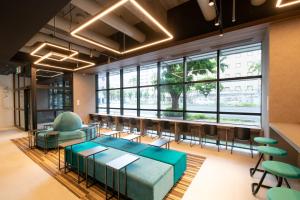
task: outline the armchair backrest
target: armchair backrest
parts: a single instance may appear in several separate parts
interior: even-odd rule
[[[63,112],[56,117],[54,121],[53,126],[54,131],[72,131],[77,130],[82,128],[82,121],[81,119],[76,113],[72,112]]]

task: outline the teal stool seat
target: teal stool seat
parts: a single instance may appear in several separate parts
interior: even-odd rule
[[[286,150],[275,147],[267,146],[261,146],[257,147],[258,152],[264,154],[266,154],[272,156],[285,156],[287,155],[287,151]]]
[[[278,143],[277,140],[271,138],[265,137],[255,137],[254,140],[255,142],[263,145],[277,144]]]
[[[268,189],[267,195],[267,199],[270,200],[281,200],[285,199],[290,200],[299,200],[300,198],[300,192],[298,191],[286,188],[278,187],[276,187],[269,190]]]
[[[259,146],[258,148],[257,146],[257,151],[261,154],[259,159],[255,167],[254,168],[250,168],[250,175],[253,176],[257,170],[258,171],[263,172],[263,170],[259,169],[258,170],[259,165],[263,158],[264,154],[265,154],[270,156],[270,160],[274,160],[273,159],[274,156],[283,157],[287,155],[287,151],[286,150],[275,147],[269,146]]]
[[[290,164],[285,163],[277,161],[264,161],[262,164],[263,169],[265,170],[258,184],[256,183],[252,183],[252,192],[254,195],[259,191],[260,187],[271,188],[270,186],[263,185],[263,182],[267,173],[269,173],[276,176],[277,178],[278,183],[277,183],[276,187],[281,187],[283,180],[284,180],[288,188],[290,188],[290,186],[287,180],[287,178],[294,179],[300,179],[300,168],[297,167]],[[283,198],[286,199],[290,199],[288,198]]]
[[[275,175],[286,178],[296,179],[300,179],[300,170],[299,168],[289,164],[277,161],[265,161],[262,163],[262,167],[268,172]]]

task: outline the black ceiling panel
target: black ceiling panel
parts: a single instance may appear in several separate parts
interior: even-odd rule
[[[71,0],[1,0],[0,5],[0,61],[6,62],[10,60],[10,58],[14,56],[20,48],[24,46],[27,41],[36,33]]]

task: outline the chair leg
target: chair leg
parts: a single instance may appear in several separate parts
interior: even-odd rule
[[[285,182],[288,188],[292,188],[291,187],[286,178],[284,178],[284,182]]]
[[[256,195],[260,188],[263,184],[262,184],[264,180],[267,173],[265,170],[258,184],[256,183],[252,183],[252,194],[255,195]]]
[[[264,154],[261,154],[259,159],[255,167],[256,168],[250,168],[250,176],[253,176],[254,175],[256,171],[263,171],[259,169],[258,168],[258,167],[263,158]]]
[[[251,138],[250,140],[250,146],[251,156],[253,159],[253,146]]]
[[[217,142],[216,140],[218,148],[218,153],[219,151],[220,139],[218,135],[217,140]]]
[[[235,142],[235,138],[233,138],[231,148],[231,155],[233,153],[234,143]]]

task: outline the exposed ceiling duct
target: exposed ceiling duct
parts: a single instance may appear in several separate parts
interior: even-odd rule
[[[211,21],[215,19],[216,17],[216,12],[214,6],[209,6],[209,0],[197,0],[199,6],[206,21]]]
[[[112,27],[124,33],[130,37],[141,43],[145,41],[146,37],[144,33],[143,33],[135,27],[129,24],[118,16],[112,13],[106,15],[101,18],[102,21]],[[74,6],[78,7],[93,16],[99,12],[100,10],[101,12],[101,7],[96,1],[92,0],[72,0],[72,2],[71,2]]]
[[[28,41],[24,47],[19,50],[23,52],[29,53],[35,48],[34,45],[38,42],[47,42],[61,46],[68,48],[70,43],[66,41],[56,38],[54,38],[46,34],[42,33],[37,33],[32,39]],[[71,44],[71,49],[79,51],[79,52],[90,56],[91,52],[88,48],[85,48],[81,46],[75,44]],[[99,53],[95,51],[91,51],[94,56],[99,56]]]
[[[266,0],[251,0],[251,4],[254,6],[259,6],[266,2]]]
[[[88,30],[82,31],[82,35],[100,43],[115,49],[119,49],[119,44],[116,42],[110,39],[100,35]],[[61,17],[57,16],[56,15],[55,20],[53,19],[48,22],[49,25],[54,26],[54,23],[56,28],[69,32],[71,27],[71,29],[77,26],[77,24],[73,23],[71,25],[71,22]]]

